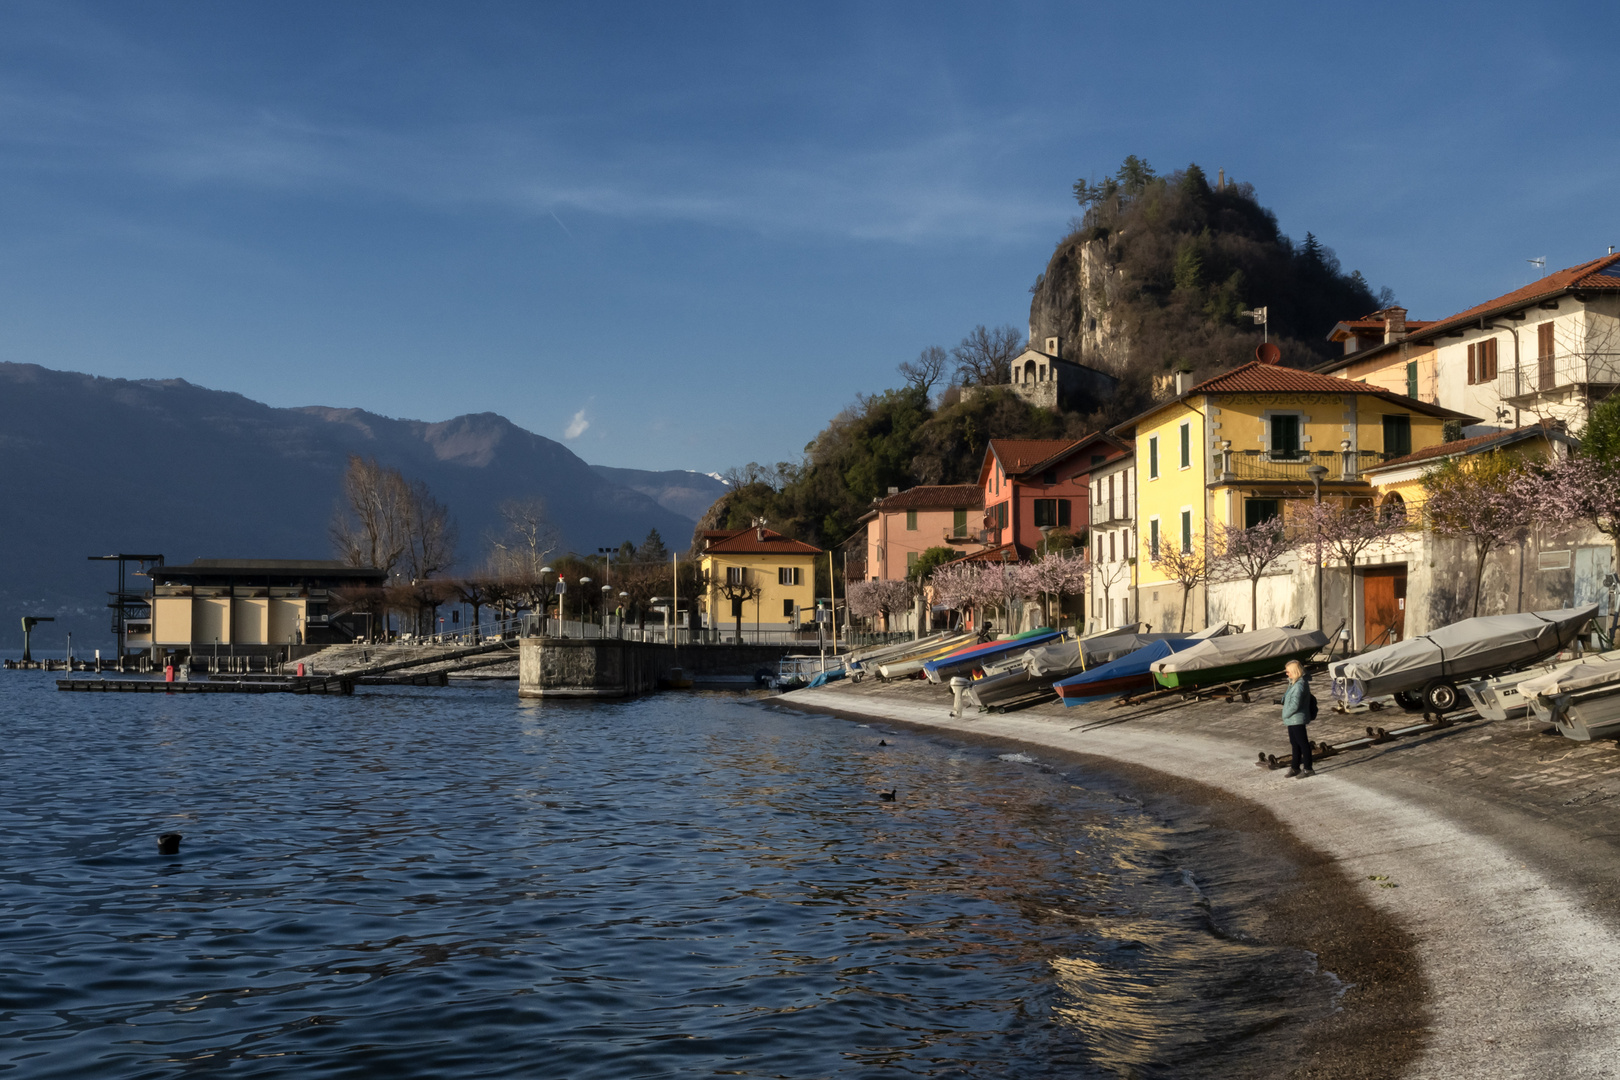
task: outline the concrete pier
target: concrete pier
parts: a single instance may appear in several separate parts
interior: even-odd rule
[[[789,645],[689,644],[675,645],[606,639],[573,639],[530,637],[520,641],[519,694],[528,697],[619,698],[650,692],[677,667],[700,686],[707,681],[731,682],[738,685],[762,668],[775,672],[781,657],[797,650]]]

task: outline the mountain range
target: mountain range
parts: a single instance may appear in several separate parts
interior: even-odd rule
[[[426,484],[458,521],[462,566],[478,563],[501,524],[497,507],[508,499],[540,497],[568,549],[583,552],[643,539],[655,527],[671,548],[684,547],[697,518],[727,488],[707,473],[592,467],[562,444],[519,427],[495,413],[470,414],[435,423],[384,417],[354,408],[279,408],[179,380],[124,380],[53,370],[30,364],[0,363],[0,616],[0,647],[20,647],[20,615],[56,615],[58,623],[38,633],[58,640],[68,628],[101,645],[110,641],[102,606],[116,579],[110,564],[88,562],[88,556],[121,552],[162,553],[170,564],[199,558],[331,558],[328,526],[338,505],[341,475],[351,453],[370,457]]]

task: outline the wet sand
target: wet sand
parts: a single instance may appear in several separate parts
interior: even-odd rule
[[[1612,839],[1620,827],[1608,795],[1620,787],[1620,757],[1611,748],[1537,742],[1533,722],[1467,723],[1426,738],[1321,761],[1315,778],[1295,780],[1253,766],[1257,749],[1284,749],[1277,709],[1263,692],[1252,705],[1201,703],[1143,716],[1099,706],[949,717],[949,693],[923,682],[844,685],[783,695],[775,701],[792,708],[890,722],[998,745],[1017,743],[1084,759],[1088,767],[1118,776],[1148,798],[1195,804],[1252,848],[1255,860],[1284,859],[1299,868],[1290,883],[1263,902],[1262,940],[1307,949],[1350,986],[1340,1013],[1311,1027],[1297,1060],[1280,1064],[1276,1074],[1306,1077],[1620,1077],[1620,1042],[1612,1023],[1620,1002],[1620,942],[1613,902],[1620,864]],[[1330,718],[1325,713],[1312,737],[1333,739],[1389,715]],[[1579,804],[1573,812],[1554,810],[1556,801]]]

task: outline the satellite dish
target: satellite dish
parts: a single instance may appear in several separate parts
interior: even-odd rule
[[[1281,350],[1276,344],[1267,342],[1257,347],[1255,353],[1257,359],[1261,364],[1276,365],[1281,361]]]

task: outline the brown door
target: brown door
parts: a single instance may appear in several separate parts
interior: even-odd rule
[[[1368,568],[1364,573],[1364,617],[1362,641],[1365,647],[1379,647],[1401,640],[1404,636],[1404,627],[1407,572],[1405,566]]]

